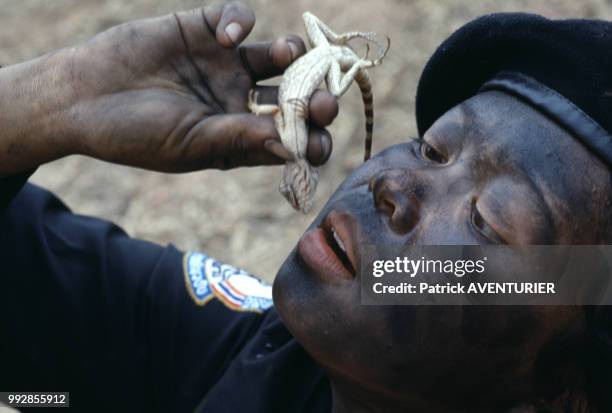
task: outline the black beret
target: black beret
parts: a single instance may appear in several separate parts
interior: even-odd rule
[[[483,16],[463,26],[439,46],[423,70],[417,90],[416,113],[418,131],[421,136],[443,114],[457,104],[483,91],[499,90],[515,96],[550,117],[578,139],[606,164],[612,167],[612,23],[598,20],[550,20],[536,15],[521,13],[501,13]]]

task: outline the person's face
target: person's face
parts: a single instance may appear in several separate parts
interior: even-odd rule
[[[327,369],[337,386],[362,387],[364,395],[373,395],[402,404],[416,403],[435,411],[432,406],[495,405],[528,395],[534,385],[534,366],[538,353],[551,339],[582,319],[581,310],[571,307],[456,307],[360,306],[360,246],[367,244],[428,244],[432,245],[505,243],[512,244],[593,244],[601,241],[608,226],[604,212],[610,204],[608,170],[567,133],[544,116],[510,96],[497,92],[489,92],[473,97],[446,113],[425,134],[422,141],[414,140],[388,148],[353,173],[334,194],[280,269],[274,284],[274,299],[278,312],[290,331],[312,356]],[[344,245],[346,254],[333,236],[334,231]]]

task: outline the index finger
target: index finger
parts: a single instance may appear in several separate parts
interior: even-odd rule
[[[249,69],[253,76],[255,81],[262,80],[281,75],[290,64],[306,52],[306,48],[301,38],[296,35],[287,35],[278,38],[271,42],[263,42],[250,44],[242,46],[239,49],[245,66]]]

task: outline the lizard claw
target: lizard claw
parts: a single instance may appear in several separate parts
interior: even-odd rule
[[[257,102],[258,92],[253,89],[251,89],[248,94],[248,101],[247,106],[249,110],[253,113],[258,114],[257,111]]]
[[[369,43],[366,43],[366,50],[363,60],[367,60],[368,59],[369,51],[370,53],[370,48]]]
[[[374,60],[370,60],[364,59],[362,60],[363,64],[363,68],[364,67],[368,68],[377,66],[381,64],[383,60],[386,56],[390,47],[390,38],[387,36],[386,38],[387,42],[386,46],[383,48],[380,44],[376,43],[379,47],[380,51],[379,57]]]
[[[258,95],[258,91],[251,89],[248,94],[248,99],[247,106],[250,112],[251,112],[258,116],[261,115],[275,115],[281,111],[278,105],[266,104],[257,104]]]
[[[382,63],[382,61],[386,56],[390,48],[391,38],[385,35],[386,39],[386,46],[383,50],[381,47],[381,52],[379,56],[376,60],[373,61],[374,65],[376,66]]]
[[[251,112],[255,112],[255,108],[257,104],[257,93],[255,90],[251,89],[248,93],[248,99],[247,104],[248,108]]]

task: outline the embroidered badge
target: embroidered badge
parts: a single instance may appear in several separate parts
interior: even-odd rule
[[[193,252],[184,254],[184,272],[187,289],[193,300],[199,305],[204,305],[213,298],[216,298],[229,308],[233,310],[244,311],[262,312],[272,306],[272,290],[271,286],[245,271],[220,262],[204,254]]]

